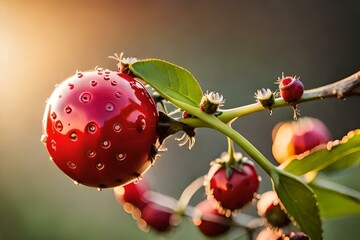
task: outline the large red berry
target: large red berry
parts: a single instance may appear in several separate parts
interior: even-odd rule
[[[156,127],[158,115],[154,101],[142,84],[125,74],[98,68],[94,71],[80,72],[70,77],[58,85],[48,100],[43,121],[43,134],[42,139],[53,161],[65,174],[78,183],[94,187],[103,188],[113,187],[133,181],[140,176],[151,166],[154,150],[153,145],[156,141]]]
[[[210,169],[207,178],[209,182],[207,187],[208,189],[208,194],[214,197],[218,201],[220,205],[223,209],[227,209],[233,211],[241,208],[248,203],[252,201],[253,197],[259,186],[259,179],[253,163],[248,160],[242,161],[232,164],[230,171],[225,168],[224,164],[220,164],[216,163]]]
[[[272,151],[275,159],[280,163],[284,162],[287,159],[292,156],[300,154],[312,149],[317,146],[322,144],[326,144],[331,138],[330,132],[324,124],[324,123],[317,119],[308,117],[304,117],[292,122],[282,122],[278,124],[274,127],[273,134],[273,138]]]
[[[298,79],[300,78],[292,77],[287,76],[289,77],[284,77],[280,79],[279,80],[279,86],[280,94],[284,101],[292,104],[297,103],[302,96],[304,91],[304,87],[303,83]]]
[[[213,200],[206,199],[199,203],[194,209],[193,222],[203,234],[209,237],[213,237],[218,236],[226,232],[230,229],[231,219],[219,213],[219,211],[215,208],[216,202]]]

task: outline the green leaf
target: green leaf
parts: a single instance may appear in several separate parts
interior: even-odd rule
[[[338,217],[360,215],[360,193],[354,190],[340,184],[317,177],[314,181],[309,184],[312,189],[313,189],[317,196],[320,212],[321,216],[325,218]]]
[[[163,97],[176,105],[179,105],[176,103],[184,103],[195,107],[199,107],[200,103],[203,93],[198,83],[192,74],[187,70],[183,68],[168,62],[162,60],[154,59],[144,60],[138,61],[130,65],[130,68],[133,73],[141,78],[163,96]]]
[[[303,175],[311,171],[317,171],[324,170],[329,172],[332,171],[337,171],[352,167],[360,163],[360,130],[355,130],[350,132],[340,141],[334,141],[328,143],[328,148],[312,151],[301,159],[294,158],[290,159],[281,165],[280,167],[286,171],[298,176]]]
[[[288,173],[283,171],[279,171],[278,174],[273,174],[272,176],[274,187],[282,203],[286,209],[290,217],[294,218],[300,230],[307,234],[312,240],[318,240],[322,239],[322,224],[316,199],[314,193],[309,186],[302,182],[296,177]]]

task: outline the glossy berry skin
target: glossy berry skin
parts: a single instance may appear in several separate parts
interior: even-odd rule
[[[259,186],[259,179],[253,163],[249,161],[244,161],[233,164],[231,169],[231,173],[227,177],[227,171],[225,166],[220,164],[216,164],[211,167],[207,176],[208,182],[208,194],[214,197],[218,202],[223,209],[233,211],[241,208],[248,203],[251,202]]]
[[[146,225],[147,226],[143,226],[140,228],[146,229],[147,227],[155,230],[158,232],[166,232],[170,230],[172,225],[171,224],[171,218],[174,212],[172,209],[162,206],[154,202],[148,202],[141,210],[141,218]]]
[[[298,121],[284,122],[279,123],[275,126],[272,133],[273,137],[272,151],[275,159],[280,163],[284,162],[287,159],[292,156],[301,154],[318,146],[326,143],[331,140],[331,135],[325,124],[316,118],[305,117],[297,120]]]
[[[145,195],[149,190],[148,184],[143,180],[135,182],[132,182],[123,186],[118,186],[114,188],[114,195],[117,201],[120,203],[125,204],[123,203],[128,203],[139,209],[141,209],[150,201],[145,198]]]
[[[63,172],[77,183],[99,188],[108,188],[128,183],[138,178],[150,167],[153,160],[153,146],[156,141],[156,127],[158,116],[155,103],[143,85],[127,75],[99,68],[93,71],[80,72],[70,77],[58,85],[48,100],[43,120],[43,134],[42,139],[53,161]]]
[[[290,103],[296,103],[299,101],[303,94],[304,90],[304,86],[302,82],[299,79],[295,77],[291,77],[287,76],[280,79],[279,80],[279,86],[280,94],[284,101]]]
[[[194,209],[193,222],[204,235],[210,237],[215,237],[220,235],[228,231],[231,227],[230,228],[231,219],[219,213],[219,211],[215,208],[216,202],[213,200],[206,199],[199,203]]]

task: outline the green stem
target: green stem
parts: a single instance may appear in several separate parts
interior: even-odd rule
[[[204,177],[202,176],[198,178],[197,178],[184,189],[178,201],[177,213],[180,215],[184,215],[185,213],[186,208],[187,208],[190,201],[192,197],[204,184]]]

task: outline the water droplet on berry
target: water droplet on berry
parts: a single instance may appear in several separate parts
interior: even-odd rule
[[[119,161],[121,161],[125,160],[126,156],[126,154],[124,153],[119,153],[116,155],[116,159]]]
[[[70,90],[74,89],[74,84],[70,83],[68,83],[68,86]]]
[[[72,162],[68,161],[70,162],[67,162],[68,167],[71,169],[76,169],[76,164]]]
[[[51,140],[51,147],[55,152],[56,150],[56,144],[55,140]]]
[[[48,138],[44,133],[41,137],[40,141],[44,143],[46,143]]]
[[[114,131],[116,132],[120,132],[122,128],[120,124],[119,123],[115,123],[113,127]]]
[[[120,92],[116,92],[115,95],[116,98],[121,98],[121,93]]]
[[[114,86],[118,85],[117,84],[117,81],[111,81],[111,85]]]
[[[69,114],[72,112],[72,108],[69,106],[68,105],[65,109],[65,111],[68,115]]]
[[[109,148],[111,146],[111,142],[109,140],[106,140],[102,141],[102,142],[101,146],[105,149]]]
[[[91,99],[91,94],[87,92],[85,92],[81,94],[80,97],[80,101],[84,103],[88,103]]]
[[[57,114],[54,112],[51,113],[51,117],[54,121],[57,117]]]
[[[74,131],[72,132],[71,132],[69,136],[70,140],[75,142],[76,141],[78,140],[78,137],[76,132]]]
[[[138,130],[141,131],[145,130],[146,126],[146,121],[143,117],[139,122]]]
[[[105,69],[104,72],[106,74],[110,74],[112,72],[108,69]]]
[[[80,71],[77,72],[77,77],[79,78],[83,77],[83,73]]]
[[[98,68],[96,69],[99,75],[102,75],[103,73],[103,68]]]
[[[80,183],[79,182],[75,180],[74,183],[76,185],[80,185]]]
[[[114,111],[115,106],[114,105],[113,103],[106,103],[105,106],[106,111],[110,112]]]
[[[87,126],[87,128],[88,132],[92,133],[92,134],[96,132],[98,128],[96,124],[94,122],[90,122]]]
[[[98,170],[103,170],[105,166],[103,163],[98,163],[97,162],[96,167]]]
[[[96,154],[97,153],[93,150],[91,150],[87,151],[87,153],[88,157],[93,158]]]
[[[96,189],[100,192],[101,190],[102,192],[102,188],[99,187],[99,188]]]
[[[55,122],[55,129],[59,132],[61,132],[63,129],[63,125],[61,121],[59,120]]]
[[[107,73],[104,77],[104,80],[110,80],[110,77]]]
[[[97,85],[97,81],[96,80],[92,80],[90,83],[91,86],[94,87]]]

